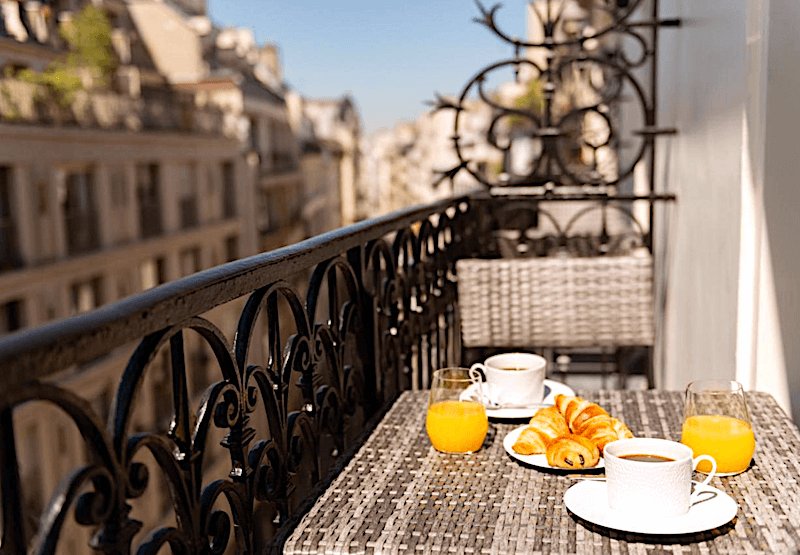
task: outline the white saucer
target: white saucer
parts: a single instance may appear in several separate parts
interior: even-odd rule
[[[535,404],[529,407],[517,408],[503,408],[493,409],[487,408],[486,413],[489,418],[507,419],[518,419],[531,418],[542,405],[554,405],[554,399],[557,394],[561,394],[569,396],[575,396],[575,391],[565,384],[545,378],[544,383],[544,398],[541,403]],[[473,385],[465,389],[461,396],[462,399],[469,398],[474,395],[477,386]],[[491,386],[484,381],[481,385],[484,390],[484,395],[493,400]]]
[[[601,456],[597,465],[589,468],[584,468],[566,469],[549,465],[545,454],[528,455],[524,455],[517,453],[513,450],[513,446],[520,434],[528,426],[520,426],[508,433],[503,440],[503,445],[506,452],[514,458],[524,463],[543,469],[566,472],[578,472],[580,473],[593,471],[605,468],[603,456]]]
[[[655,517],[646,513],[632,513],[613,510],[608,507],[607,492],[607,483],[598,481],[582,481],[569,488],[564,495],[564,502],[567,508],[577,516],[589,522],[608,528],[631,533],[668,535],[696,533],[716,528],[730,522],[737,514],[738,506],[735,500],[721,490],[708,486],[702,486],[701,501],[696,502],[686,514],[673,517]],[[707,492],[709,497],[705,500]]]

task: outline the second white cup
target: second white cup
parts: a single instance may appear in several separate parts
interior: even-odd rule
[[[703,486],[707,485],[716,472],[716,462],[711,456],[703,455],[693,458],[691,448],[678,442],[655,438],[633,438],[614,441],[606,446],[603,453],[605,465],[609,507],[616,510],[664,517],[677,516],[687,513],[700,494]],[[692,489],[692,472],[703,459],[711,462],[712,469],[703,482]]]
[[[504,353],[487,358],[484,363],[475,363],[471,369],[480,369],[483,373],[488,384],[487,391],[491,401],[498,404],[531,405],[543,402],[546,361],[542,356],[529,353]]]

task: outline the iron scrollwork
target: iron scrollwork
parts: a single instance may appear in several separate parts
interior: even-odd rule
[[[465,172],[488,188],[537,187],[539,192],[552,197],[565,192],[614,196],[632,176],[635,167],[643,161],[649,165],[651,193],[654,137],[674,133],[673,129],[657,127],[655,104],[656,76],[656,28],[679,25],[679,20],[658,19],[658,0],[540,0],[531,3],[529,20],[535,22],[525,41],[504,31],[496,19],[500,4],[487,8],[476,1],[481,16],[474,19],[515,50],[513,57],[486,66],[472,77],[455,100],[437,95],[433,109],[454,111],[453,144],[459,163],[440,173],[439,182]],[[473,115],[485,124],[485,136],[477,137],[465,129],[476,125]],[[490,88],[507,71],[513,72],[513,82]]]
[[[447,203],[381,234],[376,232],[357,244],[323,246],[330,255],[306,269],[308,278],[304,293],[296,280],[278,279],[261,284],[245,297],[233,340],[204,315],[210,307],[198,304],[195,317],[146,333],[128,359],[105,426],[88,401],[58,384],[31,379],[0,394],[0,458],[3,462],[3,553],[58,553],[64,525],[70,520],[92,530],[90,548],[103,554],[155,553],[166,546],[174,553],[252,553],[278,547],[310,499],[357,446],[361,436],[402,390],[423,385],[431,369],[459,359],[454,266],[472,229],[469,204],[464,200]],[[40,518],[34,538],[23,524],[37,515],[26,514],[14,436],[13,412],[28,401],[48,401],[80,431],[89,461],[66,477]],[[164,429],[143,429],[133,416],[142,391],[159,360],[167,362],[170,417]],[[135,501],[158,487],[166,482],[173,523],[146,529],[133,510]],[[190,335],[208,348],[217,377],[197,399],[191,395],[192,360],[186,353]],[[212,480],[205,475],[214,435],[220,436],[228,476]],[[152,464],[142,463],[145,452]],[[221,293],[225,279],[216,284]]]

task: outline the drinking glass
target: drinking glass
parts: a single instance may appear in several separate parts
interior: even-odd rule
[[[701,380],[690,383],[686,389],[684,422],[683,422],[681,442],[693,449],[694,456],[709,455],[717,461],[717,475],[726,476],[741,473],[749,467],[755,448],[755,440],[742,385],[734,381],[712,380]],[[697,470],[706,473],[710,471],[710,463],[704,461],[698,465]]]
[[[446,368],[437,370],[433,374],[426,420],[426,430],[433,446],[438,451],[448,453],[469,453],[477,451],[482,445],[488,430],[488,420],[482,400],[480,376],[465,368]]]

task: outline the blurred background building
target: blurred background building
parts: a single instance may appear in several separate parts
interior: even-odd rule
[[[208,18],[205,1],[104,0],[97,2],[74,0],[54,2],[3,2],[0,35],[0,335],[74,315],[218,264],[290,244],[353,221],[358,174],[359,112],[351,99],[307,100],[285,86],[277,45],[257,45],[250,29],[217,28]],[[49,408],[35,404],[18,414],[26,440],[20,447],[27,475],[26,502],[38,512],[65,471],[82,460],[76,429],[48,423]],[[105,416],[130,351],[122,348],[118,355],[64,373],[58,380],[96,403],[99,414]],[[166,356],[141,393],[136,424],[145,427],[164,425],[171,405],[167,381],[169,360]],[[212,380],[204,368],[211,354],[191,342],[184,346],[194,365],[190,390],[198,396]],[[168,511],[168,495],[151,494],[139,501],[137,511],[156,517]],[[222,306],[208,317],[223,330],[235,326],[241,306]],[[86,542],[85,531],[76,530],[65,543],[66,552],[77,553]]]

